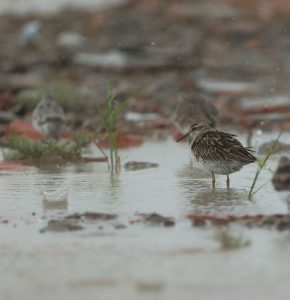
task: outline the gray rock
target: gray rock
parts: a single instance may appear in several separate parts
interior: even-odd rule
[[[116,69],[123,68],[128,65],[127,64],[127,56],[122,53],[118,51],[114,50],[111,51],[106,53],[83,53],[85,52],[78,53],[74,56],[73,60],[75,64],[86,67],[97,68],[111,68]]]
[[[50,232],[58,232],[75,231],[83,229],[83,227],[79,225],[77,221],[72,219],[64,219],[60,220],[50,220],[45,228],[41,229],[40,231],[41,233]]]
[[[12,112],[6,111],[0,111],[0,123],[8,123],[12,121],[17,118]]]
[[[290,159],[286,156],[282,156],[279,161],[277,170],[276,171],[272,179],[273,187],[274,185],[275,190],[280,191],[290,191]]]
[[[57,38],[57,45],[61,47],[68,48],[68,49],[79,48],[85,44],[86,40],[86,38],[80,34],[75,32],[61,32]]]
[[[142,162],[134,161],[130,161],[126,163],[125,162],[124,168],[128,171],[132,171],[144,169],[151,168],[156,168],[160,165],[158,163]]]

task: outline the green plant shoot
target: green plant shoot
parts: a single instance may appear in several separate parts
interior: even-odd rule
[[[266,166],[266,164],[268,160],[271,156],[275,150],[276,147],[283,132],[283,129],[279,134],[278,136],[264,158],[264,159],[258,161],[258,167],[249,192],[248,197],[249,200],[252,200],[253,195],[255,194],[265,186],[269,181],[268,181],[256,190],[254,192],[254,189],[257,183],[259,176],[261,172]]]

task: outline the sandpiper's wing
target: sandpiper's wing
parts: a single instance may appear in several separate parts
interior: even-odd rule
[[[207,100],[203,100],[207,103],[204,105],[203,106],[203,110],[205,115],[210,122],[207,123],[212,127],[216,127],[218,125],[219,121],[219,114],[217,109],[212,103]]]
[[[203,134],[199,137],[192,143],[191,148],[195,155],[197,160],[220,161],[236,161],[244,163],[250,163],[256,161],[256,159],[251,150],[243,146],[235,137],[235,135],[214,130],[212,130]]]

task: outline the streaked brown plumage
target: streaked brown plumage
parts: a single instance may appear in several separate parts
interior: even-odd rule
[[[173,121],[175,125],[179,130],[180,132],[185,133],[187,132],[190,125],[194,123],[204,122],[208,124],[212,127],[216,127],[219,121],[218,112],[215,106],[207,99],[203,97],[199,96],[195,98],[185,98],[181,99],[177,106],[173,116]]]
[[[199,163],[203,169],[211,172],[212,176],[212,185],[215,186],[215,179],[214,174],[218,174],[227,175],[227,185],[229,188],[229,174],[239,171],[243,166],[256,161],[256,157],[252,153],[250,149],[245,147],[237,140],[235,135],[216,130],[207,124],[202,122],[203,123],[196,123],[190,126],[188,131],[184,136],[177,140],[178,141],[189,136],[189,142],[192,159]]]

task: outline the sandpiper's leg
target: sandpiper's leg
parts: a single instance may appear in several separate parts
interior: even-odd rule
[[[212,187],[214,190],[215,186],[215,177],[213,172],[211,172],[212,176]]]
[[[228,173],[227,175],[227,180],[226,181],[228,190],[230,187],[230,181]]]

